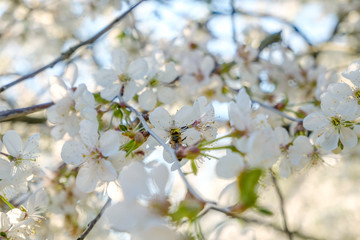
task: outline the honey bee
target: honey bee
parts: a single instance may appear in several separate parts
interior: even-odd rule
[[[175,151],[179,149],[182,145],[183,147],[183,139],[184,141],[186,137],[184,138],[182,138],[181,133],[185,130],[189,128],[188,126],[183,126],[185,127],[178,128],[174,128],[170,130],[170,141],[169,141],[171,146]],[[178,158],[179,161],[183,160],[181,159],[183,158]]]

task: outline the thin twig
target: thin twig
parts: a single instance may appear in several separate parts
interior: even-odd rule
[[[283,117],[292,121],[298,122],[302,122],[303,120],[304,119],[296,118],[292,117],[287,115],[281,111],[277,109],[272,106],[268,105],[258,101],[251,99],[252,102],[255,103],[259,104],[260,106],[273,112]]]
[[[284,234],[290,234],[286,231],[285,231],[276,225],[256,219],[245,217],[232,213],[227,209],[213,206],[212,206],[205,210],[204,211],[202,215],[204,215],[211,210],[217,211],[223,213],[228,216],[234,218],[238,219],[246,223],[251,224],[255,224],[260,225],[271,228],[275,230]],[[319,239],[314,237],[308,236],[304,234],[297,231],[290,232],[290,233],[304,239],[317,240],[321,240]]]
[[[111,202],[111,199],[109,198],[96,217],[89,223],[87,228],[77,240],[81,240],[85,239],[85,238],[90,232],[98,221],[107,207],[108,207]]]
[[[271,18],[288,26],[294,30],[309,46],[313,46],[313,45],[306,35],[295,25],[289,21],[280,17],[271,15],[266,13],[262,13],[248,12],[243,10],[237,9],[235,9],[236,13],[238,13],[247,16],[258,18]],[[219,15],[223,15],[223,13],[215,11],[214,11],[211,13]]]
[[[16,118],[22,117],[32,113],[40,111],[48,108],[54,104],[53,102],[47,102],[49,103],[45,103],[28,107],[16,109],[1,111],[0,114],[0,122],[2,122],[10,120]]]
[[[140,4],[147,0],[140,0],[139,2],[132,6],[126,11],[122,14],[116,18],[109,24],[93,36],[85,41],[81,42],[74,46],[69,48],[68,50],[64,52],[57,58],[51,62],[44,66],[9,83],[5,85],[0,88],[0,93],[17,84],[25,80],[35,76],[40,73],[49,68],[51,68],[58,63],[64,60],[69,59],[74,52],[78,49],[83,46],[88,45],[93,43],[107,32],[115,25],[121,20],[129,13]]]
[[[174,149],[173,149],[162,140],[157,134],[152,131],[140,112],[139,112],[134,108],[124,103],[126,106],[128,108],[137,115],[142,124],[145,129],[157,142],[163,146],[165,150],[169,152],[179,173],[185,184],[189,192],[197,199],[202,202],[216,205],[216,203],[214,202],[206,201],[195,191],[186,178],[185,174],[182,172],[181,167],[176,156]]]
[[[235,20],[235,16],[236,12],[234,4],[234,0],[230,0],[231,10],[232,10],[231,15],[232,32],[232,36],[234,44],[237,44],[238,43],[237,38],[236,31]]]
[[[279,198],[280,204],[281,214],[283,219],[283,223],[285,231],[288,235],[289,240],[291,240],[293,239],[292,232],[290,232],[288,227],[286,214],[284,205],[285,205],[283,196],[282,195],[281,191],[277,182],[277,180],[273,172],[271,170],[271,177],[275,187],[277,194]]]

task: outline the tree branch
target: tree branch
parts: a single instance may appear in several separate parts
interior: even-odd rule
[[[285,231],[288,235],[289,240],[292,240],[293,238],[292,232],[290,232],[288,227],[286,214],[284,206],[284,199],[281,192],[275,176],[273,172],[271,171],[270,170],[271,177],[273,182],[278,196],[280,201],[280,205],[281,213],[283,219],[283,223]]]
[[[277,231],[285,234],[289,234],[289,233],[285,231],[276,225],[275,225],[271,223],[261,221],[257,219],[249,218],[245,217],[232,213],[228,210],[226,209],[213,206],[212,206],[203,212],[206,213],[210,210],[218,211],[219,212],[223,213],[228,216],[234,218],[238,219],[246,223],[251,224],[255,224],[260,225],[271,228]],[[300,238],[314,240],[321,240],[319,239],[314,237],[308,236],[304,234],[297,231],[289,232],[292,234]]]
[[[234,44],[237,44],[238,43],[237,38],[236,31],[235,20],[235,16],[236,12],[234,4],[234,0],[230,0],[231,10],[232,11],[231,14],[231,18],[232,32],[232,36]]]
[[[283,117],[292,121],[298,122],[302,122],[303,120],[304,119],[296,118],[292,117],[287,115],[281,111],[280,111],[272,106],[268,105],[258,101],[251,99],[252,102],[255,103],[259,104],[260,106],[273,112]]]
[[[33,77],[40,73],[49,68],[51,68],[58,63],[64,60],[69,59],[74,52],[81,47],[87,45],[94,43],[94,42],[107,32],[122,19],[135,8],[139,5],[146,0],[140,0],[139,2],[132,6],[126,11],[122,14],[116,18],[109,24],[93,36],[85,41],[81,42],[74,46],[69,48],[68,50],[64,52],[57,58],[52,61],[46,65],[36,70],[17,79],[5,85],[0,88],[0,93],[17,84],[25,80]]]
[[[233,9],[237,12],[235,13],[241,14],[247,16],[258,18],[271,18],[290,27],[291,28],[307,43],[310,47],[313,46],[313,45],[306,35],[295,25],[289,21],[280,17],[271,15],[266,13],[262,13],[248,12],[243,10],[237,9]],[[211,13],[218,15],[223,15],[223,13],[215,11],[214,11]]]
[[[28,107],[24,108],[15,109],[3,111],[0,112],[0,122],[2,122],[10,120],[16,118],[23,117],[29,114],[43,110],[48,108],[54,104],[53,102],[47,102],[49,103],[45,103]]]
[[[107,207],[108,207],[111,202],[111,199],[109,198],[96,217],[89,223],[87,228],[79,238],[77,238],[77,240],[81,240],[85,239],[85,238],[90,232],[98,221]]]

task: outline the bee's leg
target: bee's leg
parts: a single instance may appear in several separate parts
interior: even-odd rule
[[[183,141],[188,137],[185,137],[181,140]]]

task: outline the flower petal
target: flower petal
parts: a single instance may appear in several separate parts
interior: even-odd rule
[[[330,151],[336,149],[338,145],[339,137],[339,135],[334,128],[329,128],[331,129],[328,129],[318,138],[317,143],[323,148]]]
[[[120,74],[125,73],[127,64],[127,60],[128,58],[127,54],[124,50],[120,49],[117,49],[112,52],[112,63],[118,74]]]
[[[154,111],[150,113],[149,118],[150,121],[152,125],[154,125],[155,128],[166,130],[170,129],[172,125],[172,119],[169,113],[162,107],[159,107],[154,110]]]
[[[80,128],[79,132],[81,139],[86,146],[91,149],[95,147],[97,144],[99,136],[98,133],[98,123],[96,122],[85,119],[80,122]]]
[[[110,156],[115,154],[119,151],[120,143],[120,133],[117,131],[113,130],[109,130],[101,134],[99,141],[101,154],[102,153],[105,156]]]
[[[216,174],[221,178],[229,179],[230,178],[237,177],[240,173],[241,171],[244,167],[244,162],[243,158],[240,154],[236,153],[234,153],[228,150],[225,156],[219,159],[216,166]]]
[[[66,164],[72,164],[76,166],[78,166],[84,162],[86,161],[87,156],[85,156],[89,153],[85,146],[81,143],[77,141],[71,140],[66,142],[65,143],[62,148],[61,155],[61,156],[63,160]]]
[[[37,134],[33,135],[25,142],[23,152],[23,158],[27,159],[31,159],[36,158],[36,154],[39,153],[39,146],[40,134]]]
[[[156,102],[157,98],[155,94],[152,90],[147,90],[140,94],[139,99],[139,103],[142,108],[147,111],[149,111],[153,109],[156,105]]]
[[[345,147],[351,148],[357,145],[358,139],[354,131],[348,128],[344,127],[342,127],[340,131],[340,140],[344,146]]]
[[[83,165],[82,165],[76,177],[76,185],[82,192],[89,193],[95,190],[97,184],[99,180],[99,177],[98,172],[96,166],[98,165],[88,164],[87,162]]]
[[[158,87],[157,89],[157,93],[159,101],[163,103],[170,104],[174,103],[176,99],[176,93],[172,88],[166,87]]]
[[[118,78],[117,74],[114,70],[108,69],[102,69],[93,75],[93,76],[95,80],[100,86],[105,87],[111,86],[114,82],[118,80]]]
[[[136,80],[142,79],[147,73],[148,71],[148,67],[147,63],[144,59],[140,58],[141,59],[137,59],[131,62],[128,69],[128,73],[131,78],[131,79]]]
[[[14,157],[19,157],[23,146],[22,141],[20,137],[15,130],[9,130],[8,133],[7,131],[3,137],[3,142],[9,154]]]
[[[322,129],[329,124],[329,122],[328,120],[322,112],[315,112],[306,116],[303,122],[303,125],[306,129],[314,131],[318,131]]]
[[[177,127],[181,127],[190,125],[194,123],[197,119],[199,117],[194,110],[194,108],[189,106],[185,106],[176,112],[174,119],[176,128]]]

